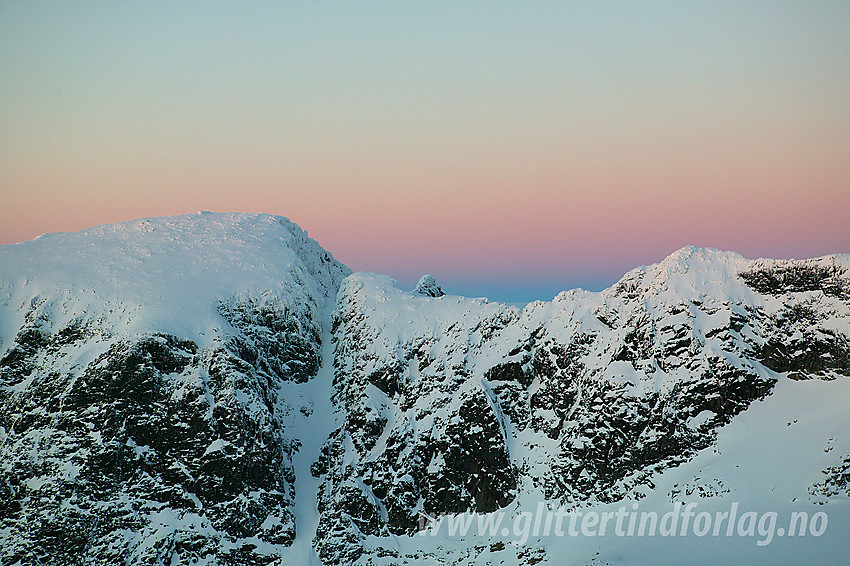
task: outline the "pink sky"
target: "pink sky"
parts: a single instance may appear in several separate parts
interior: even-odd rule
[[[59,3],[36,10],[25,3],[0,5],[0,244],[14,243],[47,232],[76,230],[103,223],[201,210],[266,212],[290,217],[352,269],[386,272],[408,285],[428,271],[454,292],[525,301],[578,285],[601,289],[632,267],[656,261],[687,243],[735,250],[747,256],[806,257],[850,250],[850,2],[661,5],[628,2],[604,7],[592,3],[519,9],[511,5],[390,9],[285,7],[261,3],[238,13],[235,8],[212,8],[202,21],[184,6],[162,12],[142,5],[102,11]]]

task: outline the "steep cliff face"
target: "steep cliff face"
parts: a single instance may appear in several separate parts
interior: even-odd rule
[[[369,536],[412,535],[422,528],[422,517],[470,511],[485,513],[520,503],[533,495],[571,507],[640,498],[653,489],[655,477],[714,444],[717,431],[755,401],[766,397],[785,371],[794,379],[831,379],[848,373],[848,259],[844,257],[801,262],[749,261],[735,254],[686,247],[657,265],[634,270],[605,292],[564,292],[551,303],[533,303],[522,309],[477,299],[405,293],[388,277],[356,273],[342,282],[335,319],[335,400],[342,422],[329,439],[313,471],[325,478],[328,488],[320,493],[321,520],[316,542],[321,557],[328,562],[357,560]],[[422,556],[395,554],[397,560],[417,560]]]
[[[575,510],[613,509],[625,501],[659,505],[686,498],[723,503],[747,499],[772,508],[800,500],[820,504],[847,501],[850,442],[845,401],[850,390],[850,255],[807,260],[747,260],[733,253],[686,247],[656,265],[634,269],[605,292],[569,291],[523,308],[445,294],[431,275],[411,292],[401,291],[389,276],[350,272],[288,220],[269,215],[200,214],[116,224],[0,248],[0,560],[4,564],[270,564],[541,563],[651,562],[670,547],[570,539],[529,539],[520,544],[499,530],[486,537],[419,537],[430,518],[472,511],[482,516],[518,516],[541,504]],[[687,557],[697,542],[713,551],[738,552],[740,545],[687,540]],[[833,505],[830,521],[850,526],[850,515]],[[825,551],[843,547],[839,536]]]
[[[69,235],[52,235],[2,250],[3,275],[0,318],[3,322],[3,347],[0,354],[0,432],[0,489],[2,493],[3,563],[79,564],[112,563],[165,564],[174,563],[246,564],[271,562],[295,538],[293,454],[300,444],[286,429],[293,409],[280,393],[283,382],[307,382],[318,371],[321,347],[321,311],[347,271],[291,222],[271,216],[202,214],[121,224]]]

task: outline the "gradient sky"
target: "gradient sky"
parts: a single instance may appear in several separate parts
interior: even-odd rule
[[[290,217],[353,269],[388,273],[408,287],[423,273],[431,271],[449,292],[514,301],[551,298],[558,290],[579,286],[600,290],[632,267],[657,261],[686,243],[735,250],[749,257],[808,257],[850,250],[850,2],[671,1],[667,2],[54,2],[2,0],[0,4],[0,244],[127,219],[205,210],[270,212]]]

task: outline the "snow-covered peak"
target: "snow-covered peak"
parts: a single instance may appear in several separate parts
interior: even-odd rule
[[[738,276],[742,272],[748,270],[752,262],[737,253],[693,246],[686,246],[674,252],[659,263],[639,267],[630,271],[611,287],[602,292],[606,298],[645,298],[654,297],[658,301],[664,302],[668,299],[676,301],[687,300],[701,300],[706,297],[721,298],[735,301],[755,299],[753,293]]]
[[[157,331],[185,336],[203,343],[210,339],[199,335],[201,329],[219,328],[224,323],[217,311],[220,301],[239,295],[258,295],[267,301],[323,304],[325,297],[335,294],[340,280],[350,271],[287,218],[265,214],[213,213],[204,212],[169,217],[143,219],[100,226],[76,233],[46,234],[28,242],[0,247],[0,307],[19,312],[22,317],[31,306],[45,310],[52,323],[59,325],[74,321],[93,323],[99,320],[114,331]],[[0,329],[0,339],[8,339],[4,329]],[[48,296],[52,302],[40,304]]]
[[[686,246],[674,252],[657,264],[639,267],[629,272],[613,286],[602,293],[607,297],[632,298],[641,297],[659,302],[704,300],[710,298],[734,302],[760,303],[761,299],[755,289],[741,276],[757,270],[784,270],[829,269],[850,273],[850,254],[835,254],[807,260],[746,259],[738,253],[694,246]]]
[[[736,253],[692,246],[688,246],[674,252],[659,263],[637,269],[628,273],[613,289],[620,291],[637,285],[638,294],[643,295],[666,297],[676,300],[700,300],[705,297],[720,297],[736,300],[752,299],[752,293],[738,277],[739,273],[749,268],[750,261]]]

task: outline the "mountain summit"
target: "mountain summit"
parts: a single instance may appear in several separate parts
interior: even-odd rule
[[[602,293],[574,290],[524,307],[444,294],[430,275],[409,293],[385,275],[350,272],[292,222],[269,214],[198,214],[121,223],[0,247],[0,560],[5,564],[542,564],[574,564],[682,562],[795,562],[800,555],[843,557],[850,491],[850,418],[845,408],[850,388],[850,254],[803,260],[749,260],[733,253],[688,246],[655,265],[638,267]],[[829,528],[816,536],[776,537],[762,547],[766,534],[672,538],[560,536],[530,528],[521,541],[510,528],[467,536],[445,532],[423,537],[428,522],[468,512],[515,527],[539,508],[612,514],[621,507],[666,510],[676,502],[693,502],[712,516],[730,509],[828,514]]]

